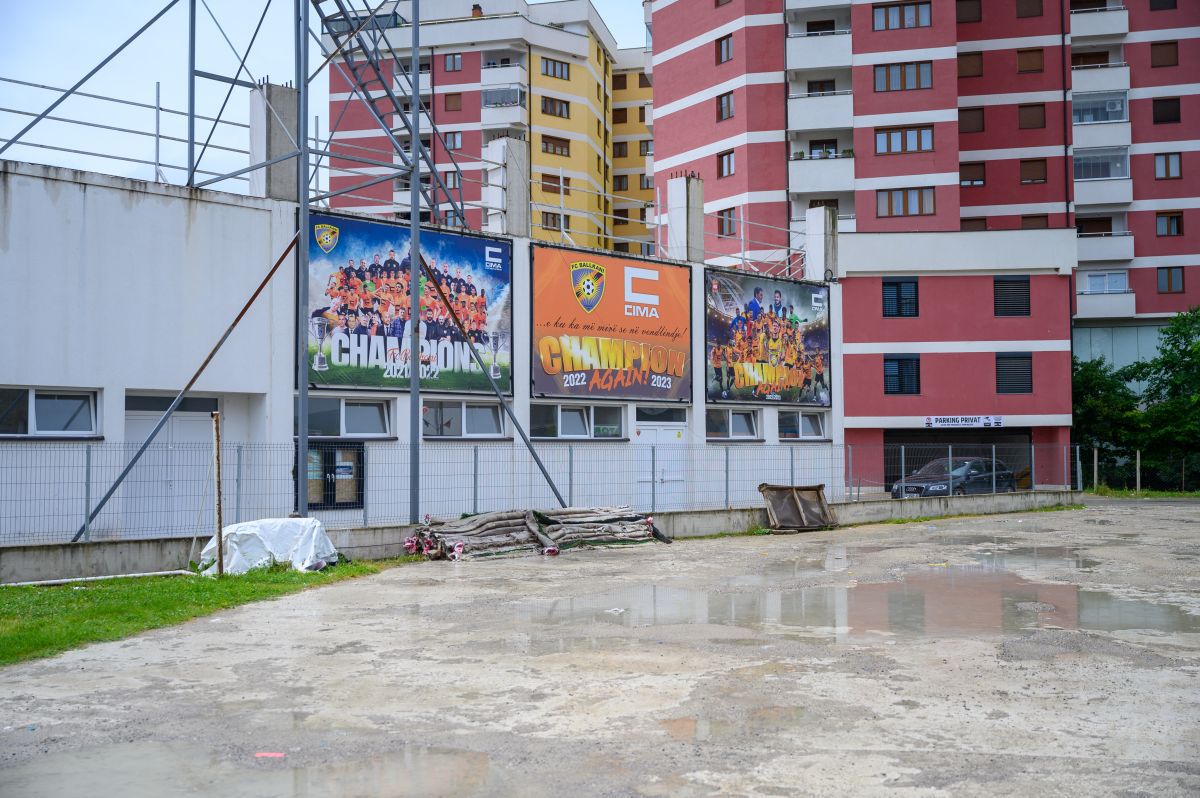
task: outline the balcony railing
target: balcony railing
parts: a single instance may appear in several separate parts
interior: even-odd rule
[[[1101,69],[1127,67],[1129,63],[1122,61],[1117,62],[1111,62],[1099,64],[1072,65],[1071,70],[1076,71]]]
[[[786,35],[791,38],[816,37],[838,35],[846,35],[851,33],[851,29],[838,29],[830,31],[815,31],[811,32],[807,31],[794,32],[790,32]]]
[[[840,151],[827,151],[812,153],[798,152],[789,154],[790,160],[824,160],[854,158],[854,149],[847,149]]]
[[[796,99],[834,96],[851,95],[853,90],[837,90],[835,91],[825,91],[801,93],[793,93],[788,95],[788,99]]]

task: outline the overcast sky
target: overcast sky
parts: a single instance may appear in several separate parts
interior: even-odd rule
[[[92,0],[61,0],[53,4],[8,2],[0,32],[0,77],[64,88],[70,86],[163,7],[167,0],[122,0],[117,4]],[[82,87],[81,91],[154,105],[155,83],[160,82],[163,107],[186,111],[187,89],[187,1],[182,1]],[[153,161],[154,138],[46,120],[24,136],[24,141]],[[293,0],[273,0],[246,67],[255,80],[269,76],[273,82],[291,81],[294,75],[291,24]],[[153,133],[155,121],[154,111],[73,96],[54,115]],[[15,145],[0,158],[35,161],[148,179],[153,179],[153,166]],[[198,2],[198,69],[231,76],[237,70],[237,59],[202,3]],[[206,0],[232,43],[241,51],[250,38],[267,0]],[[622,47],[640,46],[645,38],[641,0],[592,0]],[[0,81],[0,108],[39,112],[57,97],[56,93]],[[199,80],[197,113],[214,117],[228,87]],[[246,155],[213,149],[204,158],[201,167],[227,172],[247,164]],[[320,116],[320,133],[328,132],[326,79],[317,79],[310,95],[310,115]],[[222,127],[213,137],[213,144],[245,149],[248,141],[244,129]],[[245,89],[235,89],[223,118],[245,122],[249,101]],[[31,117],[0,111],[0,138],[6,139],[25,126]],[[183,143],[163,141],[162,161],[179,166],[187,161]],[[183,117],[164,113],[161,118],[162,133],[180,138],[187,135]],[[181,182],[181,171],[167,170],[168,181]],[[208,134],[208,126],[199,122],[197,132],[202,141]],[[312,50],[312,64],[320,64],[320,53]]]

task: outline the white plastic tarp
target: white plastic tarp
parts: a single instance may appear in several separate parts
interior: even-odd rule
[[[321,522],[313,518],[278,518],[244,522],[224,527],[222,531],[224,544],[224,568],[226,573],[239,574],[254,568],[288,562],[297,570],[307,569],[319,561],[336,562],[337,553]],[[201,563],[213,563],[202,574],[213,576],[216,572],[217,543],[215,535],[202,550]]]

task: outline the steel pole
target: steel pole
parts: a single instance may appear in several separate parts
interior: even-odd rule
[[[160,150],[161,123],[160,119],[161,115],[161,82],[156,81],[155,100],[155,135],[154,158],[154,180],[157,182],[165,182],[162,177]]]
[[[1141,493],[1141,454],[1140,449],[1136,451],[1136,481],[1135,488],[1137,493]]]
[[[410,340],[410,424],[409,465],[410,523],[415,524],[420,521],[420,454],[421,432],[420,357],[420,307],[422,271],[420,253],[420,158],[416,157],[420,144],[419,60],[420,0],[412,0],[410,70],[410,105],[412,134],[410,148],[411,153],[409,178],[410,186],[410,276],[409,284],[410,302],[409,336]]]
[[[309,174],[307,117],[308,89],[307,85],[309,8],[309,0],[295,0],[296,25],[295,34],[295,84],[298,90],[297,105],[297,189],[298,197],[296,271],[296,336],[297,440],[295,476],[296,482],[296,511],[302,518],[308,515],[308,464],[309,430],[308,326],[309,206]]]
[[[1081,456],[1081,447],[1076,444],[1075,451],[1075,478],[1076,476],[1075,483],[1079,491],[1083,491],[1083,482]]]
[[[217,554],[218,576],[224,576],[223,533],[222,494],[222,480],[220,412],[214,410],[211,414],[213,429],[214,496],[215,508],[215,536],[217,543]]]
[[[991,465],[992,487],[992,492],[994,495],[997,491],[996,458],[996,448],[994,444],[991,447]]]
[[[194,184],[195,166],[195,94],[196,60],[196,0],[189,0],[188,21],[189,40],[188,45],[188,86],[187,141],[187,168],[186,185],[190,187]]]
[[[92,444],[85,444],[85,504],[84,527],[84,541],[90,541],[90,526],[91,522],[90,518],[91,500],[92,476]]]
[[[1098,490],[1098,447],[1093,447],[1093,490]]]

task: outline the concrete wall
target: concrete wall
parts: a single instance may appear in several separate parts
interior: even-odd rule
[[[0,548],[0,584],[182,569],[197,557],[207,539],[157,539]],[[1070,491],[1040,491],[1034,492],[896,501],[886,500],[831,504],[841,526],[929,516],[1004,513],[1078,502],[1082,494]],[[765,508],[736,508],[726,510],[655,513],[654,522],[670,538],[686,538],[763,528],[768,524]],[[336,548],[350,559],[381,559],[403,555],[402,540],[411,533],[412,526],[392,526],[334,530],[328,532]]]

